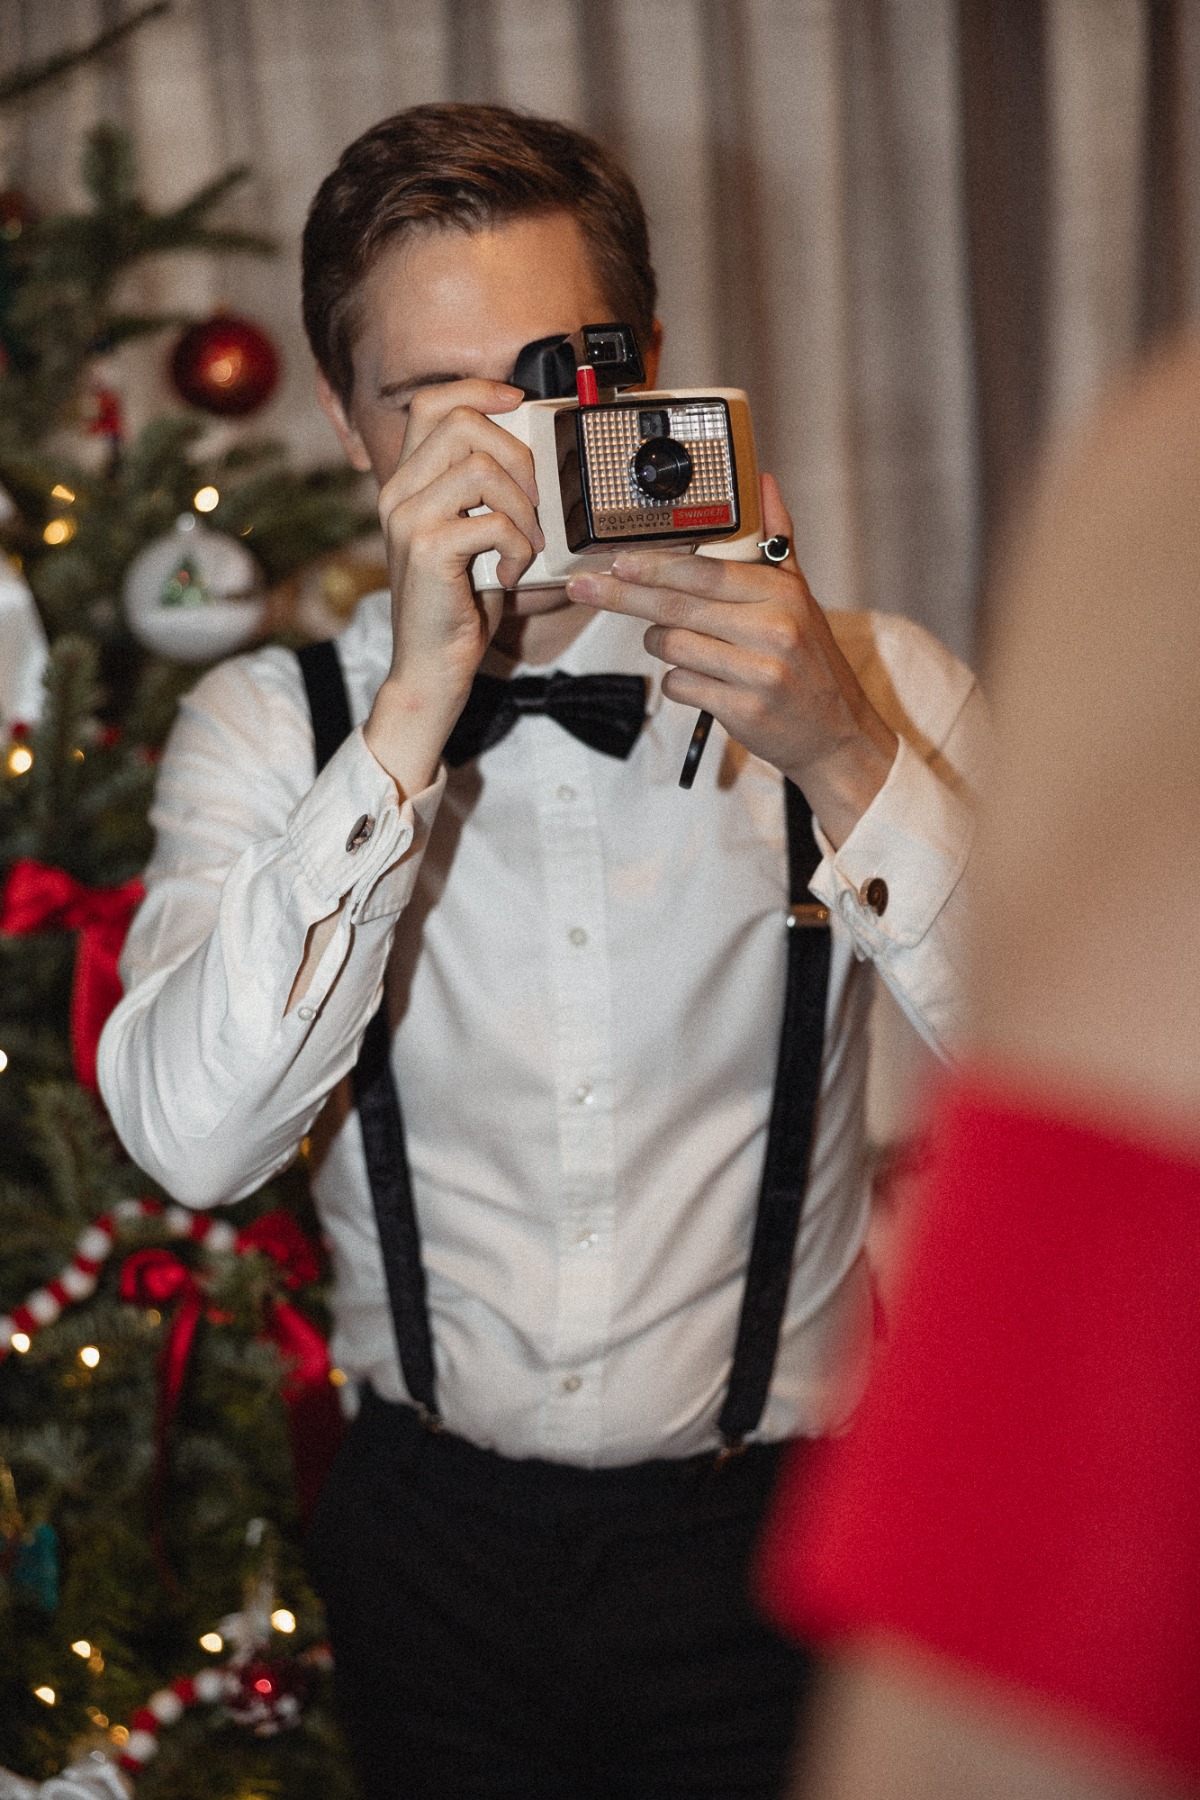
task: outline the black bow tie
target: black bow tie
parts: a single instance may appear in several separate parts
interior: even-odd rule
[[[549,676],[529,676],[506,680],[480,673],[475,676],[469,698],[444,748],[445,761],[456,768],[497,743],[511,730],[522,713],[543,713],[590,747],[620,759],[628,757],[643,725],[646,695],[645,682],[641,676],[622,674],[569,675],[557,670]]]

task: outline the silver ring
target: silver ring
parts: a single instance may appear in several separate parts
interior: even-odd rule
[[[776,534],[767,540],[758,542],[757,546],[766,561],[770,564],[777,566],[785,562],[791,554],[792,547],[789,538],[782,534]]]

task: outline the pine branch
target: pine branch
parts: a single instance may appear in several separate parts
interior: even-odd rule
[[[52,55],[35,63],[23,66],[0,78],[0,106],[14,102],[102,55],[153,18],[163,15],[170,10],[171,0],[153,0],[126,19],[101,33],[87,44]]]

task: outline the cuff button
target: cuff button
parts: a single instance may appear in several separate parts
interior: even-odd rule
[[[355,823],[346,841],[346,853],[354,854],[369,841],[375,829],[376,821],[374,817],[364,813]]]
[[[882,916],[886,910],[889,898],[887,882],[880,877],[874,877],[865,883],[860,891],[860,898],[864,906],[871,910],[878,916]]]

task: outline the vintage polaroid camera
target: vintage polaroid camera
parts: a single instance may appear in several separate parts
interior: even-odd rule
[[[651,545],[741,561],[757,561],[762,534],[758,475],[748,399],[741,389],[720,388],[624,393],[646,378],[633,329],[622,323],[605,323],[527,344],[517,358],[512,381],[528,396],[524,404],[494,420],[532,449],[540,499],[538,516],[547,544],[518,582],[520,588],[559,587],[575,570],[607,571],[617,550]],[[476,556],[470,573],[476,590],[498,589],[496,552]]]

